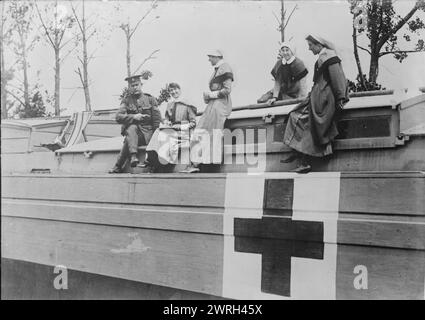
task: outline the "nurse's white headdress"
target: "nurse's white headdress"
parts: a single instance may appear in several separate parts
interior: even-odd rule
[[[292,54],[295,55],[295,48],[288,42],[283,42],[280,47],[282,47],[280,48],[286,47],[291,50]]]
[[[332,50],[336,50],[336,49],[333,43],[327,40],[322,37],[315,34],[309,34],[306,38],[306,40],[308,40],[319,43],[325,47]]]

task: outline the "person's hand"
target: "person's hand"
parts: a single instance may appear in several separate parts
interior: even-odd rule
[[[180,124],[174,124],[173,126],[172,124],[172,129],[176,130],[180,130],[181,128]]]
[[[203,98],[205,103],[208,103],[210,99],[209,92],[204,92],[203,94]]]
[[[170,120],[165,120],[164,123],[165,126],[171,126],[172,124]]]
[[[141,121],[144,117],[146,115],[144,115],[140,113],[136,114],[133,116],[134,117],[132,118],[136,121]]]
[[[277,56],[277,60],[282,60],[283,59],[283,55],[281,50],[280,49]]]
[[[181,124],[180,126],[180,130],[182,131],[186,131],[190,129],[190,124],[188,123],[184,123],[186,124]]]
[[[346,104],[345,100],[341,99],[337,101],[336,105],[336,109],[340,111],[342,111],[345,104]]]
[[[273,98],[275,97],[272,98],[267,101],[268,106],[269,105],[270,107],[275,101],[276,103],[277,98]]]

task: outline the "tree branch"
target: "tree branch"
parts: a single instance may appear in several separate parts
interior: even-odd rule
[[[66,26],[64,29],[60,29],[59,35],[58,45],[60,46],[60,48],[64,47],[62,45],[61,47],[60,45],[62,42],[64,35],[66,31]],[[59,29],[56,29],[56,31],[59,30]]]
[[[280,20],[277,16],[275,12],[272,12],[280,28],[281,24],[281,21]]]
[[[149,9],[141,19],[137,22],[135,26],[131,31],[129,35],[130,39],[131,38],[139,26],[140,24],[150,13],[152,11],[156,8],[156,2],[159,0],[154,0],[152,3],[150,8]]]
[[[37,44],[38,38],[39,37],[35,37],[31,42],[28,47],[28,50],[31,51],[34,49],[36,42]]]
[[[87,60],[87,64],[94,58],[94,54],[97,52],[98,48],[96,48],[91,54],[88,58]]]
[[[288,24],[293,13],[297,8],[297,5],[295,5],[289,16],[286,20],[286,22],[284,26],[283,25],[284,30]]]
[[[70,90],[83,89],[83,87],[61,87],[61,89],[66,90]]]
[[[71,95],[67,102],[68,104],[70,102],[79,89],[80,89],[82,88],[77,88]]]
[[[77,71],[75,71],[79,76],[81,83],[83,86],[84,88],[84,82],[81,71],[80,66],[79,68],[78,66]]]
[[[386,55],[390,54],[403,53],[412,53],[425,52],[422,50],[395,50],[397,51],[392,51],[380,53],[379,55],[380,57]]]
[[[14,85],[10,83],[8,83],[8,86],[12,87],[22,92],[23,94],[24,92],[24,90],[20,88],[19,87]]]
[[[371,55],[371,51],[365,48],[358,45],[357,46],[358,48],[367,52]]]
[[[47,38],[52,46],[55,47],[55,44],[50,35],[46,25],[45,24],[39,9],[37,4],[35,0],[34,0],[34,4],[36,8],[40,21],[47,37]]]
[[[94,36],[96,33],[96,29],[94,29],[91,34],[88,34],[90,35],[86,37],[86,40],[89,41],[93,35]]]
[[[156,57],[153,57],[154,54],[160,51],[160,49],[157,49],[153,51],[148,57],[143,60],[141,64],[137,67],[133,73],[133,76],[143,65],[143,64],[147,62],[147,61],[152,59],[156,59]]]
[[[25,103],[18,97],[12,92],[6,89],[6,92],[12,96],[13,97],[14,97],[16,101],[18,101],[21,105],[25,107]]]
[[[76,46],[74,47],[70,50],[61,58],[60,59],[60,63],[62,63],[74,50],[78,47]]]
[[[81,24],[77,14],[74,6],[71,0],[69,0],[73,14],[76,20],[78,25],[81,32],[81,33],[85,32],[83,30],[83,28]]]
[[[417,0],[415,3],[414,7],[407,13],[405,17],[400,20],[388,33],[384,35],[378,43],[378,47],[381,48],[383,45],[389,38],[392,34],[396,34],[407,22],[415,13],[419,8],[423,0]]]
[[[63,43],[59,48],[60,50],[65,47],[68,43],[74,40],[79,40],[79,35],[74,35],[74,36]]]

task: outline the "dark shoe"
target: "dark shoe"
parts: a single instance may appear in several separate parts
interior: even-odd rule
[[[131,167],[135,167],[139,164],[139,160],[136,155],[132,155],[131,158],[130,163]]]
[[[155,173],[156,171],[156,169],[152,166],[147,166],[147,171],[145,172],[150,174],[151,173]]]
[[[285,158],[280,160],[280,163],[289,163],[295,161],[298,157],[299,156],[295,153],[291,153],[290,155]]]
[[[307,173],[311,171],[311,166],[307,164],[302,164],[298,166],[298,167],[291,171],[298,173],[303,174]]]
[[[115,166],[107,172],[110,174],[121,173],[124,171],[122,169],[117,166]]]

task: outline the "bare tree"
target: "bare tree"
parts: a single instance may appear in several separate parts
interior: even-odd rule
[[[81,16],[78,15],[74,6],[71,1],[71,6],[74,18],[76,20],[81,39],[82,51],[82,55],[77,57],[82,67],[82,71],[79,66],[76,71],[83,87],[85,99],[85,107],[86,111],[92,111],[91,102],[89,88],[88,65],[93,56],[94,55],[88,56],[88,52],[87,45],[89,40],[94,36],[97,31],[93,24],[88,26],[87,23],[85,8],[85,2],[86,1],[82,0]]]
[[[298,7],[298,5],[294,6],[289,14],[288,18],[286,18],[287,12],[285,8],[284,0],[280,0],[281,4],[280,17],[279,17],[274,13],[276,19],[278,23],[278,28],[277,28],[280,33],[281,43],[285,42],[285,30],[294,12]]]
[[[350,9],[353,16],[353,41],[354,53],[358,69],[360,81],[364,83],[376,84],[379,72],[379,59],[386,55],[392,55],[397,61],[401,62],[411,53],[421,52],[425,51],[425,44],[423,38],[419,36],[416,45],[411,48],[399,49],[400,32],[404,29],[403,39],[407,42],[411,42],[411,35],[419,35],[419,31],[425,28],[423,20],[418,17],[414,18],[414,15],[420,10],[425,11],[425,0],[416,0],[413,6],[405,16],[401,16],[396,13],[391,0],[352,0]],[[362,50],[368,53],[370,57],[369,74],[367,81],[362,71],[359,57],[358,56],[358,49]],[[366,34],[369,43],[367,48],[363,47],[358,44],[358,34]],[[365,9],[362,10],[358,9],[360,5]]]
[[[74,21],[73,16],[66,14],[63,7],[58,7],[58,2],[57,0],[52,4],[45,4],[44,9],[44,16],[41,12],[40,9],[35,1],[34,2],[42,28],[44,32],[44,37],[47,43],[51,46],[54,51],[55,59],[55,80],[54,103],[55,115],[60,116],[60,70],[61,64],[66,57],[72,52],[74,48],[70,49],[67,54],[61,56],[62,49],[70,43],[74,38],[64,41],[64,35],[68,29],[72,28]]]
[[[149,8],[146,12],[137,22],[132,28],[129,17],[127,17],[127,23],[122,23],[118,26],[124,31],[126,39],[126,58],[127,76],[131,76],[139,70],[144,63],[151,59],[155,59],[155,53],[159,52],[159,50],[155,50],[136,68],[134,72],[132,72],[131,57],[131,41],[137,30],[141,24],[156,7],[157,9],[157,4],[158,0],[153,0]]]
[[[1,4],[0,39],[0,48],[1,70],[1,118],[6,119],[8,115],[7,96],[7,91],[6,87],[9,80],[11,80],[12,74],[10,69],[6,69],[5,57],[4,53],[5,47],[9,44],[10,38],[10,31],[11,31],[10,27],[7,23],[7,18],[5,10],[5,1],[2,1]]]
[[[39,39],[39,37],[33,33],[33,3],[26,1],[13,0],[10,4],[8,12],[12,20],[11,29],[15,40],[11,42],[14,53],[17,57],[17,61],[22,71],[23,77],[22,84],[22,88],[19,88],[23,95],[24,107],[29,107],[30,103],[30,88],[28,74],[29,63],[28,62],[28,54],[33,50],[35,45]]]

